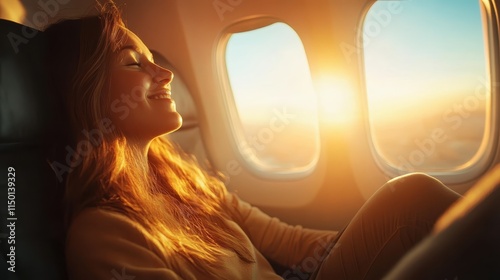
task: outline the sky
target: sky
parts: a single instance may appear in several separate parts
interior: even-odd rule
[[[236,103],[242,117],[247,120],[256,119],[268,119],[268,114],[275,109],[281,109],[285,107],[296,112],[312,112],[317,105],[306,55],[301,41],[296,32],[289,26],[283,23],[275,23],[263,28],[249,32],[233,34],[227,45],[226,52],[226,62],[230,81]],[[257,113],[256,109],[263,113]]]
[[[389,118],[398,113],[406,113],[417,104],[421,105],[425,104],[438,110],[446,103],[453,103],[450,98],[470,94],[482,79],[486,78],[485,50],[479,0],[421,0],[389,1],[376,1],[364,19],[363,26],[364,63],[366,92],[372,117]],[[306,57],[300,40],[292,28],[282,23],[276,23],[254,31],[233,34],[228,43],[226,51],[226,62],[235,101],[243,121],[261,121],[269,118],[268,112],[284,106],[298,108],[297,112],[307,114],[318,106],[310,75]],[[390,114],[384,114],[388,109],[392,110]],[[256,114],[256,108],[263,112]]]
[[[390,142],[397,138],[411,146],[402,145],[400,153],[412,151],[412,139],[426,136],[426,129],[441,125],[444,112],[458,104],[465,102],[488,77],[483,23],[479,0],[385,0],[375,2],[360,24],[360,42],[363,47],[360,77],[364,77],[364,92],[368,106],[368,114],[374,140],[390,150],[397,144]],[[318,102],[302,43],[296,32],[289,26],[283,23],[276,23],[256,30],[234,34],[230,37],[226,49],[226,64],[235,102],[247,137],[256,133],[256,127],[267,127],[277,111],[293,114],[293,123],[300,122],[314,128],[318,125],[317,118],[318,106],[339,112],[322,115],[333,119],[321,122],[347,124],[343,120],[337,123],[336,118],[347,120],[352,100],[337,92],[355,94],[348,85],[344,87],[337,77],[315,77],[322,84],[315,88],[321,90],[322,102]],[[470,128],[483,127],[474,121],[485,121],[485,112],[479,112],[483,117],[462,119],[468,125],[461,125],[461,131],[451,131],[458,135],[464,131],[470,136]],[[472,144],[448,140],[448,144],[458,146],[467,144],[473,152],[478,149],[483,130],[479,129],[476,134],[478,140]],[[393,131],[398,127],[398,134],[407,135],[409,139],[388,135],[387,131]],[[285,145],[292,139],[287,139],[276,147],[289,151]],[[460,160],[458,164],[469,161],[470,155]],[[484,108],[487,101],[482,99],[480,108]],[[304,146],[314,146],[313,141]],[[325,98],[325,94],[330,94],[332,98]],[[382,143],[387,137],[392,140]],[[435,163],[441,166],[442,160]],[[323,84],[325,78],[330,81]]]
[[[482,78],[486,77],[485,51],[481,16],[478,0],[415,0],[411,1],[399,1],[398,13],[391,13],[390,20],[380,20],[380,15],[386,15],[395,1],[380,1],[375,4],[365,18],[365,27],[380,21],[384,24],[377,32],[365,30],[364,54],[367,94],[373,113],[387,111],[386,109],[397,107],[405,111],[417,104],[437,105],[442,108],[445,103],[454,103],[453,97],[463,99],[463,95],[471,94]]]

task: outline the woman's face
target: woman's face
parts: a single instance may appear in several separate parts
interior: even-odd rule
[[[126,39],[122,48],[113,55],[110,68],[109,93],[110,100],[109,104],[110,118],[117,129],[124,133],[127,139],[144,140],[148,141],[160,135],[174,131],[182,125],[182,119],[176,110],[175,102],[171,98],[171,82],[173,78],[172,72],[155,64],[151,53],[142,41],[131,31],[124,29],[126,33]]]

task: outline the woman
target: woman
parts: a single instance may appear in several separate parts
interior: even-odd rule
[[[290,268],[282,276],[304,279],[314,271],[314,279],[374,279],[382,277],[400,257],[430,231],[435,220],[458,196],[436,180],[420,173],[390,181],[364,206],[341,235],[336,232],[305,229],[299,226],[292,227],[272,218],[227,192],[221,180],[204,172],[192,158],[176,151],[173,145],[160,136],[178,129],[182,122],[170,94],[170,84],[173,78],[172,72],[155,64],[149,50],[139,38],[125,27],[114,4],[108,3],[100,7],[99,16],[62,21],[51,26],[45,32],[50,40],[50,61],[54,90],[59,96],[67,115],[70,149],[65,149],[65,158],[71,160],[67,170],[65,197],[68,225],[66,245],[67,268],[71,279],[282,279],[273,271],[268,259]]]

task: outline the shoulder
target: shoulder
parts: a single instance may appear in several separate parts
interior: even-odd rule
[[[147,238],[141,225],[125,215],[114,211],[95,208],[90,208],[83,211],[74,218],[67,233],[66,244],[67,248],[80,253],[91,249],[96,250],[103,250],[110,246],[109,244],[128,246],[133,245],[147,247],[149,243]],[[99,244],[107,244],[103,247],[100,247]]]
[[[89,279],[109,279],[113,278],[113,273],[121,273],[129,265],[133,265],[132,267],[152,269],[166,267],[163,257],[157,253],[149,239],[142,228],[139,224],[123,214],[107,210],[92,208],[83,211],[75,217],[67,233],[66,244],[66,259],[68,271],[71,279],[84,279],[83,274]],[[140,273],[135,270],[136,275]]]
[[[139,237],[143,234],[137,234],[142,231],[142,227],[136,222],[125,215],[114,211],[96,208],[90,208],[84,210],[75,217],[72,222],[68,231],[68,238],[85,236],[89,234],[100,234],[95,237],[104,237],[107,235],[115,233],[120,233],[127,236],[134,237]]]

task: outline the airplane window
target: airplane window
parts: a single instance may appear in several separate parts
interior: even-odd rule
[[[488,48],[487,44],[485,10],[480,0],[447,0],[387,1],[376,1],[365,16],[362,31],[365,77],[371,136],[375,153],[384,164],[402,171],[445,172],[463,170],[472,166],[488,154],[486,150],[490,139],[491,93]]]
[[[296,173],[310,169],[315,164],[319,149],[318,130],[318,124],[316,112],[317,102],[313,87],[307,59],[302,43],[296,32],[287,24],[278,22],[267,26],[249,31],[231,34],[227,43],[225,57],[228,77],[231,90],[231,98],[234,102],[237,113],[233,120],[233,129],[237,145],[244,158],[255,168],[261,171],[273,173]]]

